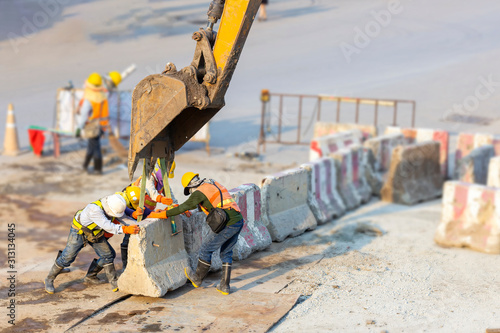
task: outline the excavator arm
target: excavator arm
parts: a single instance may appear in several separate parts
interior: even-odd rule
[[[145,159],[149,168],[153,168],[156,158],[166,158],[169,168],[175,153],[225,105],[224,98],[226,92],[250,29],[262,0],[212,0],[207,13],[208,17],[207,28],[194,32],[192,38],[197,42],[193,60],[189,66],[178,70],[174,64],[168,62],[163,73],[148,76],[138,83],[132,94],[132,115],[128,166],[129,176],[131,180],[140,159]],[[214,24],[220,19],[218,33],[213,30]]]

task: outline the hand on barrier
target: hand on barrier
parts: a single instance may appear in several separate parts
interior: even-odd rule
[[[132,225],[128,226],[122,226],[122,229],[125,234],[138,234],[140,230],[140,227],[136,225]]]
[[[185,211],[183,214],[187,217],[188,217],[188,218],[192,216],[192,213],[188,210],[189,211]]]
[[[166,219],[166,211],[164,210],[158,211],[160,212],[155,211],[149,214],[148,218],[155,218]]]
[[[132,217],[137,220],[138,216],[142,216],[144,212],[144,210],[140,207],[139,207],[132,213]]]
[[[171,205],[170,205],[165,209],[170,210],[179,206],[178,204],[173,204]]]

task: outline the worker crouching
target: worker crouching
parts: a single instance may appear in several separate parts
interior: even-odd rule
[[[114,266],[115,252],[104,235],[105,233],[118,234],[137,234],[140,230],[137,225],[123,226],[112,222],[117,218],[122,217],[126,207],[126,203],[122,196],[118,194],[113,194],[88,204],[84,209],[80,210],[75,214],[68,238],[66,246],[62,253],[56,260],[45,280],[45,290],[50,294],[55,293],[54,282],[55,279],[65,267],[69,267],[74,261],[83,247],[88,243],[94,250],[99,258],[94,264],[92,270],[92,274],[96,276],[104,268],[108,281],[112,286],[113,291],[118,291],[116,271]]]
[[[148,216],[151,218],[161,218],[165,219],[169,217],[181,214],[186,211],[199,207],[207,216],[207,221],[213,231],[203,243],[200,250],[198,263],[195,273],[188,267],[185,268],[185,274],[195,288],[198,288],[208,273],[211,265],[212,254],[219,249],[222,262],[222,277],[220,283],[217,287],[218,291],[227,296],[230,291],[230,279],[233,249],[238,239],[239,234],[244,224],[244,220],[236,203],[229,193],[227,189],[219,183],[213,180],[200,179],[199,175],[192,172],[188,172],[183,176],[181,181],[184,188],[184,195],[191,195],[186,201],[177,207],[167,210],[157,212],[153,212]]]

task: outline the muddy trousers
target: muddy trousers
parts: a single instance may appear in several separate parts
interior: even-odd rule
[[[71,265],[74,261],[81,250],[84,246],[84,240],[83,235],[78,234],[78,230],[72,227],[71,226],[66,246],[61,255],[56,260],[56,264],[60,267],[67,267]],[[114,250],[108,242],[108,241],[105,237],[101,237],[99,241],[94,243],[88,241],[88,243],[95,251],[99,258],[97,263],[100,267],[104,267],[107,264],[113,263],[116,256],[116,254]]]

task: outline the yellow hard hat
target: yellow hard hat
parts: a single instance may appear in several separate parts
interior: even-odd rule
[[[122,77],[120,73],[116,71],[111,71],[113,72],[109,72],[109,76],[111,80],[115,86],[116,87],[121,83],[122,79]]]
[[[199,176],[199,174],[192,172],[187,172],[182,176],[181,183],[184,188],[184,194],[187,195],[189,194],[189,191],[187,187],[191,181],[194,177]]]
[[[125,199],[127,206],[128,207],[135,210],[139,206],[140,192],[140,187],[133,185],[131,185],[126,188],[125,188],[124,192],[117,192],[117,194],[119,194]]]
[[[93,74],[90,74],[87,80],[87,82],[93,85],[98,87],[102,85],[102,79],[100,75],[101,74],[95,73],[91,73]]]

